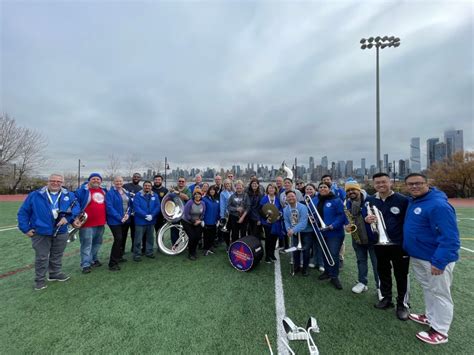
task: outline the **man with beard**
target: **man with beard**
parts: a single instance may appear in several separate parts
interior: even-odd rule
[[[162,175],[158,174],[154,176],[152,191],[159,196],[160,201],[162,201],[164,196],[168,193],[168,189],[162,185],[163,179]],[[166,221],[161,213],[157,214],[157,219],[155,225],[155,233],[158,233],[159,229],[166,223]]]
[[[81,186],[75,193],[79,203],[81,211],[83,211],[87,214],[88,218],[79,231],[81,260],[81,267],[84,274],[90,273],[93,267],[99,267],[103,265],[98,258],[98,254],[103,241],[104,227],[106,223],[106,208],[105,199],[106,191],[101,188],[102,178],[100,174],[96,173],[91,173],[88,179],[88,183]]]
[[[202,181],[202,176],[199,174],[198,173],[195,177],[195,182],[188,187],[192,195],[193,193],[195,188],[198,187],[201,189],[203,184]]]
[[[123,185],[123,188],[129,192],[131,197],[132,205],[133,207],[133,199],[136,193],[142,190],[142,186],[139,184],[141,180],[141,174],[137,172],[132,175],[132,182]],[[129,220],[130,220],[129,226],[131,233],[130,235],[132,240],[131,251],[133,254],[133,249],[135,234],[135,222],[134,213],[132,210],[132,213]],[[124,253],[126,244],[126,238],[122,238],[122,254]],[[128,234],[128,229],[127,232]]]

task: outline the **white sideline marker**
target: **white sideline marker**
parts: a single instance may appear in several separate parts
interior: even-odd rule
[[[474,250],[469,249],[461,246],[461,249],[468,251],[472,253],[474,253]]]
[[[10,227],[12,228],[0,229],[0,232],[7,231],[11,230],[18,229],[17,227]]]
[[[282,280],[280,260],[280,256],[277,249],[276,255],[275,268],[275,297],[276,313],[277,335],[277,354],[289,354],[288,350],[282,340],[282,339],[286,339],[286,333],[283,326],[283,318],[285,317],[286,313],[284,300],[284,296]]]

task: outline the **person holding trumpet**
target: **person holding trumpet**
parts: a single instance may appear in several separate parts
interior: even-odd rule
[[[293,246],[291,249],[297,248],[293,253],[293,273],[296,274],[301,270],[301,252],[303,252],[303,267],[302,272],[303,276],[307,276],[308,272],[307,270],[309,262],[309,249],[311,245],[311,238],[307,236],[312,234],[303,234],[306,230],[308,226],[308,208],[297,200],[297,195],[295,191],[290,190],[286,192],[286,206],[283,212],[285,228]]]

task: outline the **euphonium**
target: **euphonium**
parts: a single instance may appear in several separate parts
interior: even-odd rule
[[[87,212],[83,211],[75,218],[77,218],[80,224],[78,227],[70,226],[72,227],[68,228],[68,239],[67,241],[68,243],[73,242],[77,239],[77,236],[76,235],[79,230],[86,222],[88,218]]]
[[[376,221],[371,224],[371,228],[372,232],[378,234],[379,239],[377,245],[392,245],[393,243],[389,238],[387,232],[386,227],[383,216],[380,210],[374,205],[371,206],[369,202],[366,202],[367,212],[368,216],[376,216]]]
[[[349,224],[347,227],[352,237],[357,244],[361,244],[361,240],[359,235],[357,231],[357,227],[355,223],[354,222],[354,217],[353,217],[351,212],[347,209],[346,202],[348,201],[344,201],[344,211],[347,218],[349,222]]]

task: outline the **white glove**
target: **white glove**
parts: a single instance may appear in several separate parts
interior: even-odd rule
[[[152,215],[146,215],[145,219],[148,221],[151,221],[152,219]]]

